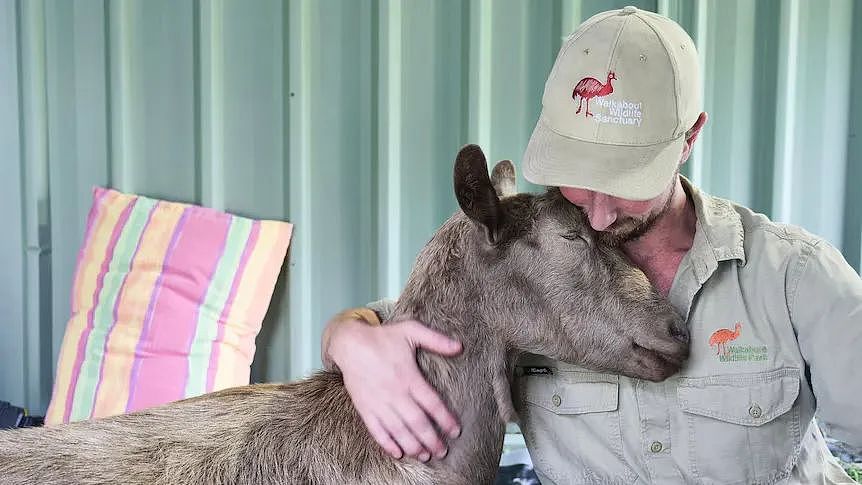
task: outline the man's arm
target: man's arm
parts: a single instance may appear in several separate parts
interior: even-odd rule
[[[828,436],[862,449],[862,401],[857,372],[862,355],[862,279],[848,264],[839,251],[824,241],[804,248],[788,281],[788,303],[792,320],[803,356],[809,367],[811,382],[817,403],[817,414]]]
[[[321,356],[324,368],[330,371],[334,371],[338,370],[337,366],[333,361],[330,351],[330,345],[332,334],[342,327],[354,323],[362,323],[373,326],[379,326],[385,318],[369,306],[365,307],[349,309],[341,312],[332,318],[323,331],[321,342]]]

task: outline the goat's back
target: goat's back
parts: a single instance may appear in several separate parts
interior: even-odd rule
[[[413,463],[397,462],[386,457],[369,435],[352,405],[337,373],[318,373],[311,378],[285,385],[266,384],[233,388],[135,413],[67,425],[0,432],[0,484],[76,484],[83,485],[113,483],[157,485],[252,483],[258,484],[293,483],[429,483],[428,470]]]

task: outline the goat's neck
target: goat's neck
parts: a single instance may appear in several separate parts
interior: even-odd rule
[[[424,322],[433,329],[457,339],[462,343],[462,353],[455,357],[444,357],[428,352],[419,352],[418,362],[430,384],[439,392],[451,410],[457,413],[465,430],[476,420],[494,420],[502,430],[506,422],[515,419],[510,392],[510,382],[512,371],[513,355],[507,351],[504,340],[495,330],[482,327],[480,322],[468,321],[470,317],[434,312],[424,312],[414,307],[411,313],[409,304],[399,304],[395,320],[414,318]],[[484,429],[495,436],[487,438],[497,439],[495,427],[490,423],[474,428]]]

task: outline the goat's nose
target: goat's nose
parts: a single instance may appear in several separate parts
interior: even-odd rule
[[[671,326],[670,331],[671,336],[679,341],[683,343],[689,343],[689,334],[686,328],[683,327]]]

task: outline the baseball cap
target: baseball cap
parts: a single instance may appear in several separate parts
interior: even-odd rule
[[[676,23],[666,17],[629,6],[621,9],[599,13],[586,21],[565,40],[545,85],[541,113],[522,160],[525,179],[535,184],[584,188],[631,200],[647,200],[659,195],[669,184],[681,158],[686,131],[693,126],[701,111],[701,83],[697,51],[689,35]]]

